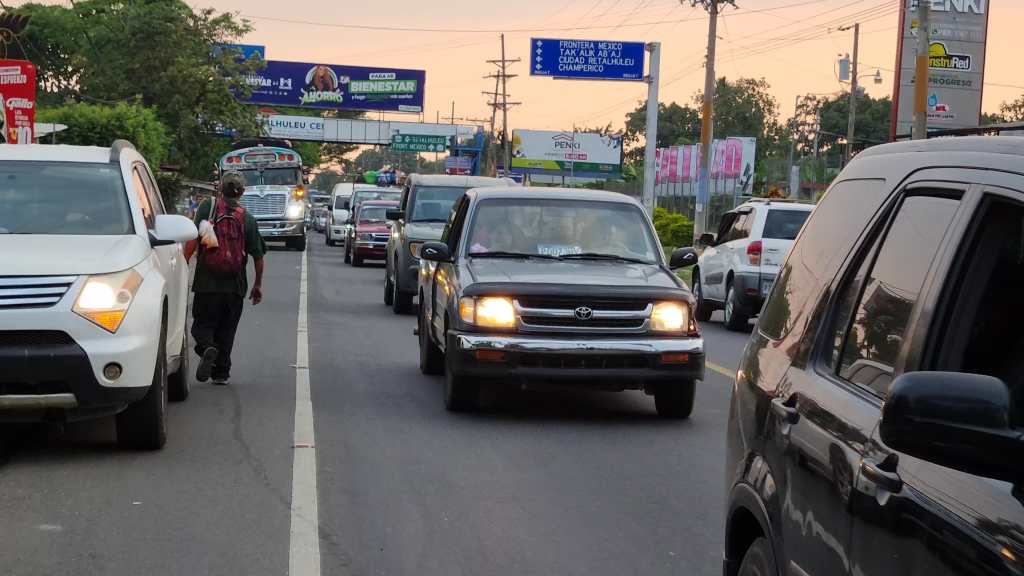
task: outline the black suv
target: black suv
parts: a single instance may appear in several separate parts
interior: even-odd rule
[[[1024,302],[1018,284],[1024,277],[1024,138],[968,137],[884,145],[862,152],[840,175],[806,224],[777,280],[738,369],[729,415],[726,472],[728,498],[724,560],[724,574],[892,575],[896,574],[1024,574],[1024,353]]]
[[[445,373],[445,406],[450,410],[473,409],[481,381],[495,381],[516,386],[569,385],[606,390],[641,389],[654,396],[658,415],[669,418],[687,418],[693,409],[695,384],[704,374],[703,341],[692,318],[692,294],[666,264],[650,220],[636,201],[622,194],[592,190],[575,191],[553,188],[496,187],[471,189],[457,203],[439,241],[422,244],[419,287],[420,368],[425,374]],[[692,265],[698,256],[691,248],[683,248],[673,254],[672,266]]]

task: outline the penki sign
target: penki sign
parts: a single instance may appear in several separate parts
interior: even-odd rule
[[[425,71],[415,70],[334,65],[268,60],[264,69],[247,77],[246,81],[252,91],[246,102],[257,104],[323,109],[346,109],[418,113],[423,111]]]
[[[621,177],[622,149],[621,137],[603,136],[597,133],[524,130],[515,130],[513,134],[513,155],[510,168],[513,173],[528,174],[541,174],[563,176],[576,176],[588,178],[616,179]]]
[[[922,0],[929,2],[930,12],[928,112],[928,129],[933,130],[972,128],[980,125],[989,12],[989,0]],[[901,13],[894,96],[897,114],[892,117],[892,138],[909,137],[913,126],[916,46],[919,26],[918,13],[919,0],[902,0],[903,6]]]

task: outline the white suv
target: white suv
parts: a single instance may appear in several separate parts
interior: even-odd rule
[[[166,400],[184,400],[189,394],[188,360],[189,348],[186,326],[188,271],[180,243],[196,238],[196,227],[185,217],[166,213],[152,174],[143,157],[126,141],[116,141],[111,148],[43,145],[0,145],[0,421],[65,421],[116,414],[117,439],[122,446],[156,450],[166,443]]]
[[[730,330],[745,330],[751,317],[757,316],[796,237],[815,206],[784,201],[755,199],[741,205],[723,216],[717,234],[704,234],[698,242],[704,245],[704,249],[693,272],[692,290],[697,301],[695,315],[699,321],[707,321],[715,309],[723,309],[725,325]]]

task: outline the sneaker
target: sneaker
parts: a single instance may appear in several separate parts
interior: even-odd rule
[[[201,356],[200,363],[196,371],[196,380],[200,382],[205,382],[210,379],[212,368],[218,354],[217,348],[212,347],[207,347]]]
[[[226,377],[214,377],[212,380],[212,384],[215,385],[225,386],[229,384],[229,379]]]

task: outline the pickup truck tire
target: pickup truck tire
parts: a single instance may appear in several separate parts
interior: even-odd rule
[[[724,319],[725,327],[731,331],[746,331],[749,323],[749,317],[743,312],[737,299],[734,287],[731,282],[727,286],[725,306],[724,309]]]
[[[353,267],[361,267],[363,264],[363,258],[355,255],[353,255],[351,259],[351,263]]]
[[[168,385],[167,379],[166,336],[164,327],[162,326],[152,382],[146,395],[139,401],[129,406],[116,416],[116,432],[118,444],[124,448],[144,450],[159,450],[166,444],[166,413]]]
[[[778,573],[772,550],[769,541],[764,537],[759,537],[748,548],[744,555],[738,572],[738,576],[751,576],[774,575]]]
[[[391,279],[390,275],[386,271],[385,275],[384,296],[384,304],[388,306],[392,306],[393,302],[393,288]]]
[[[695,381],[689,380],[687,381],[659,384],[655,391],[655,405],[659,417],[666,419],[687,419],[691,414],[693,409],[695,397]]]
[[[446,410],[450,412],[466,412],[474,410],[477,406],[478,392],[477,385],[465,376],[453,373],[451,357],[446,354],[446,360],[444,366],[445,383],[444,388],[444,402]]]
[[[435,375],[442,374],[445,370],[445,359],[443,353],[433,340],[429,331],[430,328],[422,313],[417,315],[418,325],[419,351],[419,365],[421,373],[428,375]]]
[[[693,276],[691,284],[691,290],[696,301],[694,314],[696,319],[702,322],[706,322],[710,320],[713,310],[710,305],[703,297],[703,290],[700,279],[699,270],[695,269],[693,272]]]
[[[351,253],[349,249],[349,242],[346,240],[344,244],[345,250],[344,258],[344,262],[347,263],[351,264],[352,260],[351,257]]]
[[[395,314],[404,315],[412,313],[413,295],[403,293],[400,289],[399,278],[397,274],[393,283],[393,296],[392,309]]]
[[[191,351],[188,344],[189,340],[188,330],[186,328],[182,340],[182,347],[179,364],[177,372],[168,376],[168,398],[170,401],[177,402],[185,401],[190,395],[190,373],[189,368]]]

